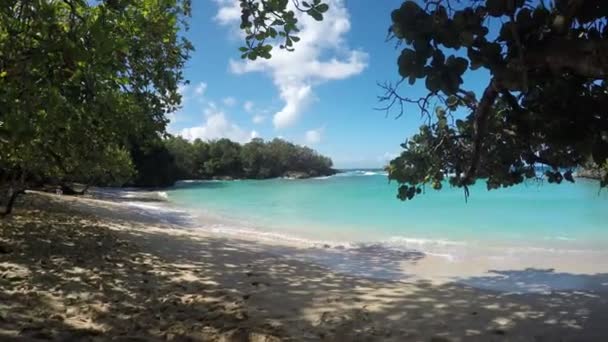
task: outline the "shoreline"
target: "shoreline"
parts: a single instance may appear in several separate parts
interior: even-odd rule
[[[263,243],[206,234],[182,228],[187,219],[177,214],[162,221],[148,210],[129,207],[123,203],[43,194],[27,194],[14,216],[0,223],[0,244],[5,252],[0,255],[0,340],[15,341],[43,338],[54,340],[104,340],[112,338],[135,340],[254,341],[425,341],[514,340],[518,341],[565,340],[602,341],[608,334],[608,291],[590,290],[529,291],[521,294],[487,290],[456,282],[435,282],[419,279],[392,281],[350,275],[292,257],[276,254]],[[549,270],[520,269],[496,272],[496,276],[468,277],[472,283],[523,282],[527,287],[543,289],[542,278],[556,278],[565,282],[608,283],[608,274],[577,275]],[[372,258],[373,250],[364,257],[372,259],[374,268],[388,271],[400,265]],[[412,263],[429,262],[430,258],[409,254]]]
[[[411,238],[404,242],[402,238],[396,240],[360,241],[349,241],[333,239],[315,240],[303,234],[298,235],[303,229],[282,233],[277,228],[269,229],[253,222],[244,222],[234,219],[228,219],[210,211],[194,212],[180,207],[179,212],[189,217],[189,229],[202,234],[210,234],[215,237],[242,240],[264,244],[267,250],[280,256],[313,263],[353,276],[369,277],[381,280],[399,281],[415,279],[437,283],[458,282],[470,284],[463,279],[474,277],[501,277],[497,272],[528,269],[549,270],[584,276],[589,274],[608,273],[608,251],[554,247],[563,241],[548,241],[546,246],[493,243],[489,241],[455,241]],[[572,290],[602,289],[601,284],[591,284],[567,281],[557,278],[537,278],[542,284],[533,291]],[[470,283],[491,290],[511,292],[530,291],[529,287],[502,281],[480,285],[476,282]],[[146,207],[144,203],[144,209],[151,210],[155,209],[168,210],[167,215],[177,208],[164,194],[157,207]],[[158,192],[140,192],[145,196],[158,196]],[[375,267],[381,263],[386,264],[389,271]],[[132,203],[136,208],[141,204]]]

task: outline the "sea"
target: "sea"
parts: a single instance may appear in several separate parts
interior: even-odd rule
[[[608,261],[608,189],[600,189],[598,181],[577,178],[575,183],[551,184],[541,178],[527,181],[517,186],[488,191],[483,180],[470,187],[470,196],[466,199],[463,189],[445,185],[440,192],[427,187],[424,193],[409,201],[397,200],[397,184],[388,180],[386,172],[379,170],[345,170],[333,176],[305,179],[239,180],[225,181],[182,181],[161,193],[172,207],[190,213],[197,228],[226,236],[251,237],[280,244],[284,242],[296,242],[320,251],[324,249],[342,253],[355,249],[364,252],[354,264],[344,266],[344,256],[338,264],[334,253],[330,261],[319,257],[319,252],[315,257],[327,266],[346,267],[343,271],[358,273],[357,266],[377,253],[390,253],[405,258],[415,252],[443,258],[448,262],[470,263],[480,256],[498,264],[505,260],[516,258],[521,262],[534,259],[568,260],[601,260]],[[380,271],[362,274],[383,278],[399,278]]]

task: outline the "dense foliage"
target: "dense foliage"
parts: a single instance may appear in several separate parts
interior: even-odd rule
[[[259,138],[254,139],[246,144],[241,144],[225,139],[205,142],[198,139],[192,143],[180,137],[173,137],[165,140],[165,145],[172,158],[175,168],[174,175],[175,179],[243,178],[262,179],[278,177],[313,177],[333,174],[332,163],[331,159],[321,155],[308,147],[300,146],[277,138],[267,142]]]
[[[28,182],[73,180],[107,184],[121,184],[132,177],[134,170],[130,155],[133,141],[145,146],[146,140],[157,141],[164,132],[167,121],[165,114],[174,111],[181,102],[177,87],[183,80],[182,69],[192,47],[179,33],[186,28],[184,20],[190,13],[190,0],[85,1],[81,0],[39,1],[7,0],[0,2],[0,170],[2,195],[10,197],[24,188]]]
[[[438,189],[446,178],[453,186],[467,187],[483,176],[489,189],[512,186],[535,176],[534,165],[542,164],[553,168],[545,174],[549,182],[574,181],[572,171],[591,159],[597,164],[607,167],[608,149],[608,96],[607,92],[608,60],[604,57],[608,51],[607,2],[598,0],[555,0],[548,8],[543,2],[518,0],[496,1],[477,1],[462,6],[449,0],[428,2],[422,7],[412,1],[405,1],[401,7],[393,12],[391,31],[398,40],[406,44],[398,60],[399,74],[411,84],[422,78],[428,91],[426,98],[415,100],[429,120],[418,134],[404,144],[404,152],[389,165],[389,177],[400,182],[399,199],[411,199],[427,183]],[[485,90],[478,95],[467,88],[463,81],[463,73],[477,69],[486,70],[489,78]],[[412,101],[398,95],[394,88],[387,87],[386,101]],[[460,120],[453,120],[458,111],[469,111],[469,115]],[[608,186],[608,178],[604,177],[600,186]],[[431,112],[430,103],[441,103]]]
[[[607,79],[608,73],[608,2],[604,0],[566,0],[544,1],[516,0],[440,0],[408,1],[392,12],[389,31],[403,48],[397,62],[401,82],[384,85],[387,110],[397,107],[401,116],[405,104],[414,104],[422,112],[425,122],[418,133],[402,144],[404,151],[388,165],[389,178],[399,183],[398,198],[405,200],[421,193],[426,184],[440,190],[445,181],[454,186],[463,187],[468,197],[468,187],[480,178],[486,179],[488,189],[511,186],[535,177],[534,166],[540,164],[551,167],[544,176],[550,182],[574,181],[572,173],[575,168],[590,161],[604,169],[601,187],[608,186],[608,98]],[[268,34],[264,12],[252,20],[250,7],[265,8],[267,4],[280,5],[278,13],[285,23],[284,31],[293,32],[293,11],[286,10],[289,1],[242,1],[243,16],[242,26],[248,34],[247,43],[258,40],[258,45],[264,46],[273,35]],[[422,79],[428,92],[423,98],[415,99],[402,96],[399,87],[406,80],[411,86]],[[488,80],[483,91],[476,93],[473,84],[464,84],[463,74],[476,71]],[[258,20],[263,33],[258,36],[249,32]],[[242,56],[271,58],[269,52]],[[292,8],[300,9],[295,0]]]

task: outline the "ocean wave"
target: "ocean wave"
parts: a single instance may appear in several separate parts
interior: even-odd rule
[[[175,185],[184,184],[188,184],[197,183],[206,182],[209,180],[180,180],[175,182]]]
[[[245,237],[252,238],[259,241],[272,242],[284,242],[309,247],[319,247],[344,249],[353,247],[352,243],[308,239],[282,233],[263,231],[254,228],[233,226],[224,224],[212,224],[212,225],[200,227],[214,233],[239,237]]]
[[[387,244],[395,246],[443,246],[465,246],[468,244],[463,241],[458,241],[443,239],[436,239],[416,238],[404,237],[400,236],[392,237],[385,241]]]
[[[341,172],[335,175],[335,176],[340,177],[363,176],[387,176],[389,172],[379,170],[375,171],[369,170],[351,170],[347,171]]]
[[[163,205],[156,205],[145,202],[132,201],[128,201],[123,203],[126,204],[126,205],[132,207],[145,210],[148,211],[160,212],[173,213],[181,213],[185,211],[170,208]]]
[[[223,224],[212,224],[201,228],[217,234],[249,238],[254,240],[272,243],[282,243],[295,244],[301,247],[331,249],[336,251],[351,252],[357,252],[374,250],[381,254],[392,253],[405,253],[418,252],[431,256],[440,257],[452,261],[456,260],[458,254],[452,247],[465,247],[466,243],[457,241],[425,239],[397,237],[384,241],[373,241],[363,242],[319,240],[304,238],[284,233],[264,231],[255,228],[235,225]]]

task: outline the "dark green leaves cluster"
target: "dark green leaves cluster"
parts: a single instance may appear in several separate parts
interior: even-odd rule
[[[457,92],[462,84],[462,76],[469,66],[469,60],[453,55],[446,58],[441,47],[453,49],[467,48],[471,54],[483,55],[483,58],[471,60],[471,65],[474,69],[484,63],[500,63],[500,46],[496,45],[488,46],[487,36],[489,31],[484,24],[485,15],[479,8],[475,9],[470,7],[450,14],[447,8],[442,5],[437,5],[433,11],[426,11],[414,1],[405,1],[400,8],[392,12],[391,16],[393,23],[390,30],[396,38],[404,41],[409,47],[403,50],[398,60],[399,74],[403,77],[408,79],[410,84],[414,84],[417,79],[425,78],[427,89],[434,93],[441,91],[449,95]]]
[[[275,41],[279,41],[279,48],[291,51],[293,47],[300,39],[297,35],[299,31],[297,25],[298,21],[294,10],[305,13],[318,21],[323,20],[323,14],[328,11],[329,6],[320,0],[301,1],[293,0],[293,10],[289,8],[290,0],[240,0],[241,14],[241,23],[240,27],[246,34],[246,45],[240,48],[242,58],[247,58],[251,60],[255,60],[259,57],[267,59],[271,57],[271,51],[273,47],[270,43]]]

